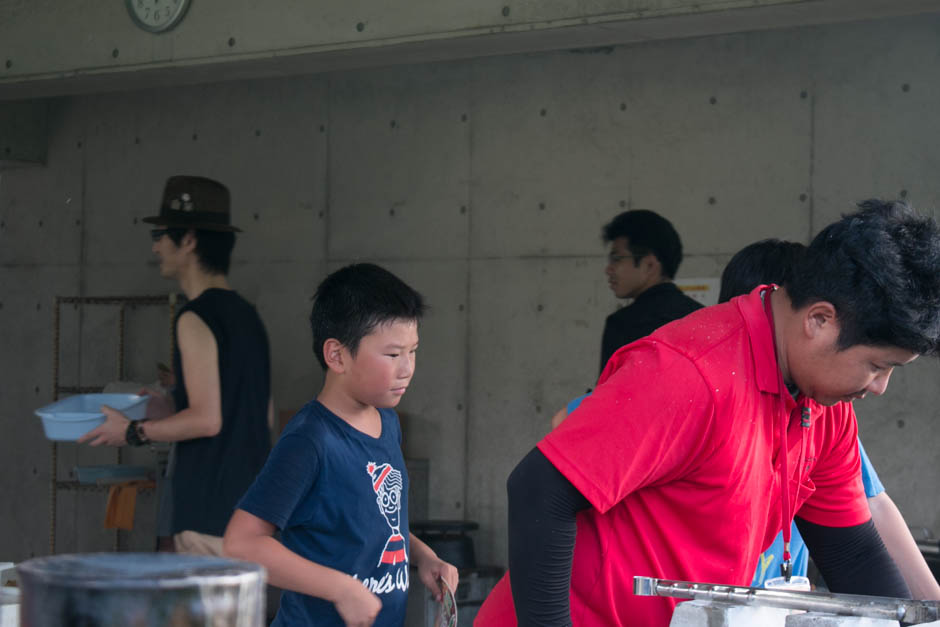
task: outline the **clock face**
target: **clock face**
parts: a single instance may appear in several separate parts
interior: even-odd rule
[[[189,5],[189,0],[125,0],[129,14],[139,27],[150,32],[160,32],[168,30],[175,26],[183,17]]]

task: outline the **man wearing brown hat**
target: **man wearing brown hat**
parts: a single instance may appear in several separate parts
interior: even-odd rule
[[[159,215],[143,219],[154,225],[152,250],[159,260],[161,277],[175,279],[188,300],[177,315],[173,369],[177,383],[172,395],[175,407],[165,418],[132,421],[116,410],[105,408],[106,422],[80,439],[93,445],[143,445],[152,441],[176,443],[176,457],[172,483],[172,531],[178,550],[193,533],[221,536],[238,500],[265,462],[270,446],[269,426],[273,408],[270,398],[270,359],[267,335],[256,309],[228,286],[227,274],[238,228],[231,226],[229,189],[212,179],[189,176],[173,176],[166,183]],[[151,406],[160,406],[159,399],[152,399]],[[160,411],[147,411],[153,418]]]

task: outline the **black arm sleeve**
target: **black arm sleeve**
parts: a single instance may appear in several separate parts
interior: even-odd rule
[[[911,598],[911,593],[900,572],[885,547],[872,521],[850,527],[830,527],[815,524],[797,517],[795,521],[813,559],[831,592],[903,598]]]
[[[551,463],[536,447],[517,466],[508,479],[509,555],[510,579],[515,608],[519,627],[539,626],[550,627],[571,625],[569,596],[571,569],[575,541],[577,512],[590,507],[590,503]]]

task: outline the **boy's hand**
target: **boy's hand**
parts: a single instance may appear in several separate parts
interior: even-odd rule
[[[442,602],[442,592],[438,580],[443,579],[450,587],[450,589],[456,593],[457,586],[459,581],[459,575],[456,567],[440,559],[435,555],[428,557],[417,564],[419,577],[422,583],[431,591],[432,595],[437,602]]]
[[[337,611],[347,627],[371,627],[375,620],[382,606],[381,600],[364,586],[360,581],[350,578],[348,584],[344,587],[343,591],[334,602]]]

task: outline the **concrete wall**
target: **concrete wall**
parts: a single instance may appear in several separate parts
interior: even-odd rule
[[[591,52],[557,52],[59,99],[51,104],[46,166],[0,171],[0,413],[3,498],[16,505],[0,516],[0,559],[22,559],[47,550],[49,451],[31,411],[51,399],[51,305],[54,295],[148,294],[173,289],[157,277],[141,217],[154,213],[165,176],[186,171],[220,178],[233,189],[235,223],[246,229],[236,247],[231,282],[260,308],[272,338],[275,398],[279,408],[294,408],[314,394],[319,383],[305,321],[313,288],[326,271],[360,258],[385,264],[423,292],[433,308],[423,327],[416,381],[402,402],[408,455],[430,458],[430,515],[478,520],[477,551],[481,562],[505,563],[505,477],[546,430],[551,413],[594,382],[603,317],[617,307],[604,282],[600,225],[626,207],[660,210],[677,225],[688,252],[679,276],[714,277],[737,248],[769,235],[803,241],[863,197],[905,197],[926,210],[938,206],[936,121],[939,18],[923,17],[651,43]],[[931,498],[940,479],[935,421],[937,363],[923,359],[897,373],[887,396],[858,403],[863,440],[884,482],[910,523],[940,529],[940,510]],[[91,384],[108,375],[108,314],[69,317],[63,343],[76,353],[61,364],[71,383]],[[111,537],[99,531],[104,495],[60,496],[60,550],[108,548]],[[153,378],[152,362],[165,358],[165,328],[155,313],[141,313],[132,378]],[[114,454],[63,446],[58,472]],[[147,526],[127,542],[143,548]]]

